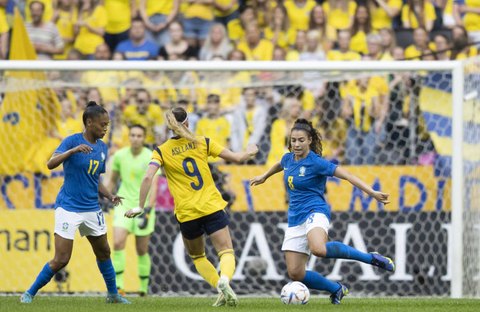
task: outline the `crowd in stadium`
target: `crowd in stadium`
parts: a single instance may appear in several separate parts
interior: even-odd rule
[[[9,21],[15,5],[25,14],[27,32],[41,60],[217,60],[355,61],[366,60],[438,60],[463,59],[477,55],[476,45],[480,43],[480,2],[476,0],[316,0],[136,0],[0,0],[0,54],[4,59],[8,54]],[[209,136],[233,150],[241,150],[247,142],[259,144],[261,151],[254,163],[262,164],[278,161],[285,150],[287,131],[298,116],[308,117],[321,130],[324,138],[324,156],[342,163],[359,165],[376,163],[399,164],[412,163],[412,157],[435,152],[422,123],[417,104],[407,99],[418,98],[422,81],[418,75],[396,74],[339,82],[325,81],[315,73],[305,73],[300,84],[253,87],[255,82],[266,78],[260,74],[240,72],[226,77],[207,78],[194,72],[178,73],[154,73],[86,72],[71,78],[89,88],[65,88],[56,91],[63,106],[63,117],[59,127],[60,137],[82,129],[75,111],[82,112],[87,100],[96,100],[112,113],[112,130],[109,136],[112,152],[126,144],[126,126],[139,123],[147,127],[147,144],[159,144],[166,138],[162,111],[176,105],[185,107],[192,115],[190,125],[197,134]],[[106,81],[122,88],[98,87]],[[411,148],[412,130],[418,146]],[[185,82],[194,88],[178,88]],[[287,77],[273,77],[277,80],[295,79]],[[159,84],[166,87],[159,89],[151,88]],[[234,86],[225,89],[225,82]],[[209,88],[201,84],[208,80]],[[64,82],[69,77],[59,76]]]

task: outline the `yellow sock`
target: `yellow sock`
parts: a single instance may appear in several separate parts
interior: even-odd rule
[[[236,266],[234,253],[233,249],[226,249],[218,253],[218,255],[220,259],[220,271],[221,275],[225,275],[226,276],[231,280],[235,271],[235,266]]]
[[[198,272],[204,279],[206,281],[213,287],[216,288],[219,278],[218,272],[216,270],[212,263],[206,258],[205,253],[203,254],[198,256],[194,256],[190,255],[194,263],[195,267]]]

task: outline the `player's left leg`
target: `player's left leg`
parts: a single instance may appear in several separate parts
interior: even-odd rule
[[[312,214],[303,224],[296,226],[287,228],[281,250],[285,252],[285,256],[288,274],[291,279],[295,281],[299,281],[305,284],[308,288],[327,291],[332,294],[330,296],[332,304],[339,304],[343,297],[348,293],[348,289],[341,284],[330,280],[317,272],[305,269],[307,261],[311,253],[317,256],[322,253],[328,240],[329,221],[324,214]]]
[[[204,279],[208,283],[213,287],[216,287],[219,279],[219,276],[216,269],[213,265],[207,258],[205,252],[205,240],[203,235],[196,238],[190,239],[183,237],[184,244],[186,249],[194,264],[197,271]]]
[[[235,269],[235,256],[232,241],[228,227],[229,221],[227,214],[222,210],[209,216],[205,223],[206,232],[209,236],[216,250],[220,260],[220,278],[218,282],[217,288],[223,295],[227,305],[232,306],[238,306],[238,299],[230,285]],[[220,294],[217,302],[222,302]]]
[[[138,269],[138,275],[140,279],[140,287],[139,292],[140,296],[145,296],[148,292],[149,281],[151,269],[151,261],[150,256],[148,252],[148,247],[150,239],[150,235],[145,236],[136,236],[136,249],[138,257],[137,259]]]
[[[106,227],[104,220],[103,212],[100,210],[96,212],[86,212],[84,218],[84,222],[79,228],[80,233],[82,236],[86,236],[90,243],[97,260],[97,264],[106,284],[108,292],[106,303],[119,303],[128,304],[131,302],[118,294],[115,271],[110,257],[111,253],[107,238]]]
[[[156,216],[155,209],[151,208],[146,208],[145,213],[138,218],[133,219],[135,223],[133,232],[136,237],[136,244],[138,271],[138,275],[140,279],[140,287],[139,292],[140,296],[148,295],[148,290],[151,268],[151,260],[148,248],[150,240],[151,235],[154,231],[155,227]]]
[[[316,257],[331,258],[350,259],[355,260],[376,266],[377,266],[388,271],[394,271],[395,267],[394,263],[390,258],[374,253],[366,253],[338,241],[328,242],[328,234],[329,222],[326,216],[320,213],[313,213],[306,222],[308,243],[311,251]],[[322,235],[323,239],[319,239],[319,235]]]
[[[130,208],[122,203],[121,205],[114,207],[113,230],[113,259],[112,259],[116,275],[116,282],[119,292],[123,295],[125,294],[124,289],[124,274],[126,267],[126,255],[125,248],[127,240],[128,234],[133,232],[135,227],[135,219],[125,218],[124,214]]]
[[[127,240],[128,232],[125,228],[113,226],[114,246],[113,261],[116,277],[116,285],[120,292],[123,292],[124,286],[124,275],[126,259],[125,245]]]

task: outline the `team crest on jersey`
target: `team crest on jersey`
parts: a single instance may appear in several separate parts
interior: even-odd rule
[[[300,166],[299,175],[300,176],[305,176],[306,169],[303,165],[301,168]]]
[[[102,161],[105,161],[106,156],[103,151],[101,154],[101,157]]]

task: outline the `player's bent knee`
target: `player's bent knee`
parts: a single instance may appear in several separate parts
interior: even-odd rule
[[[52,271],[56,272],[60,270],[66,266],[69,263],[70,257],[57,257],[52,260],[49,263],[52,270]]]
[[[310,249],[313,255],[315,255],[317,257],[322,257],[322,258],[326,257],[326,248],[325,246],[321,246],[319,247],[315,247]]]
[[[303,279],[305,275],[305,271],[303,270],[288,270],[288,275],[291,280],[295,281],[299,281],[303,280]]]

